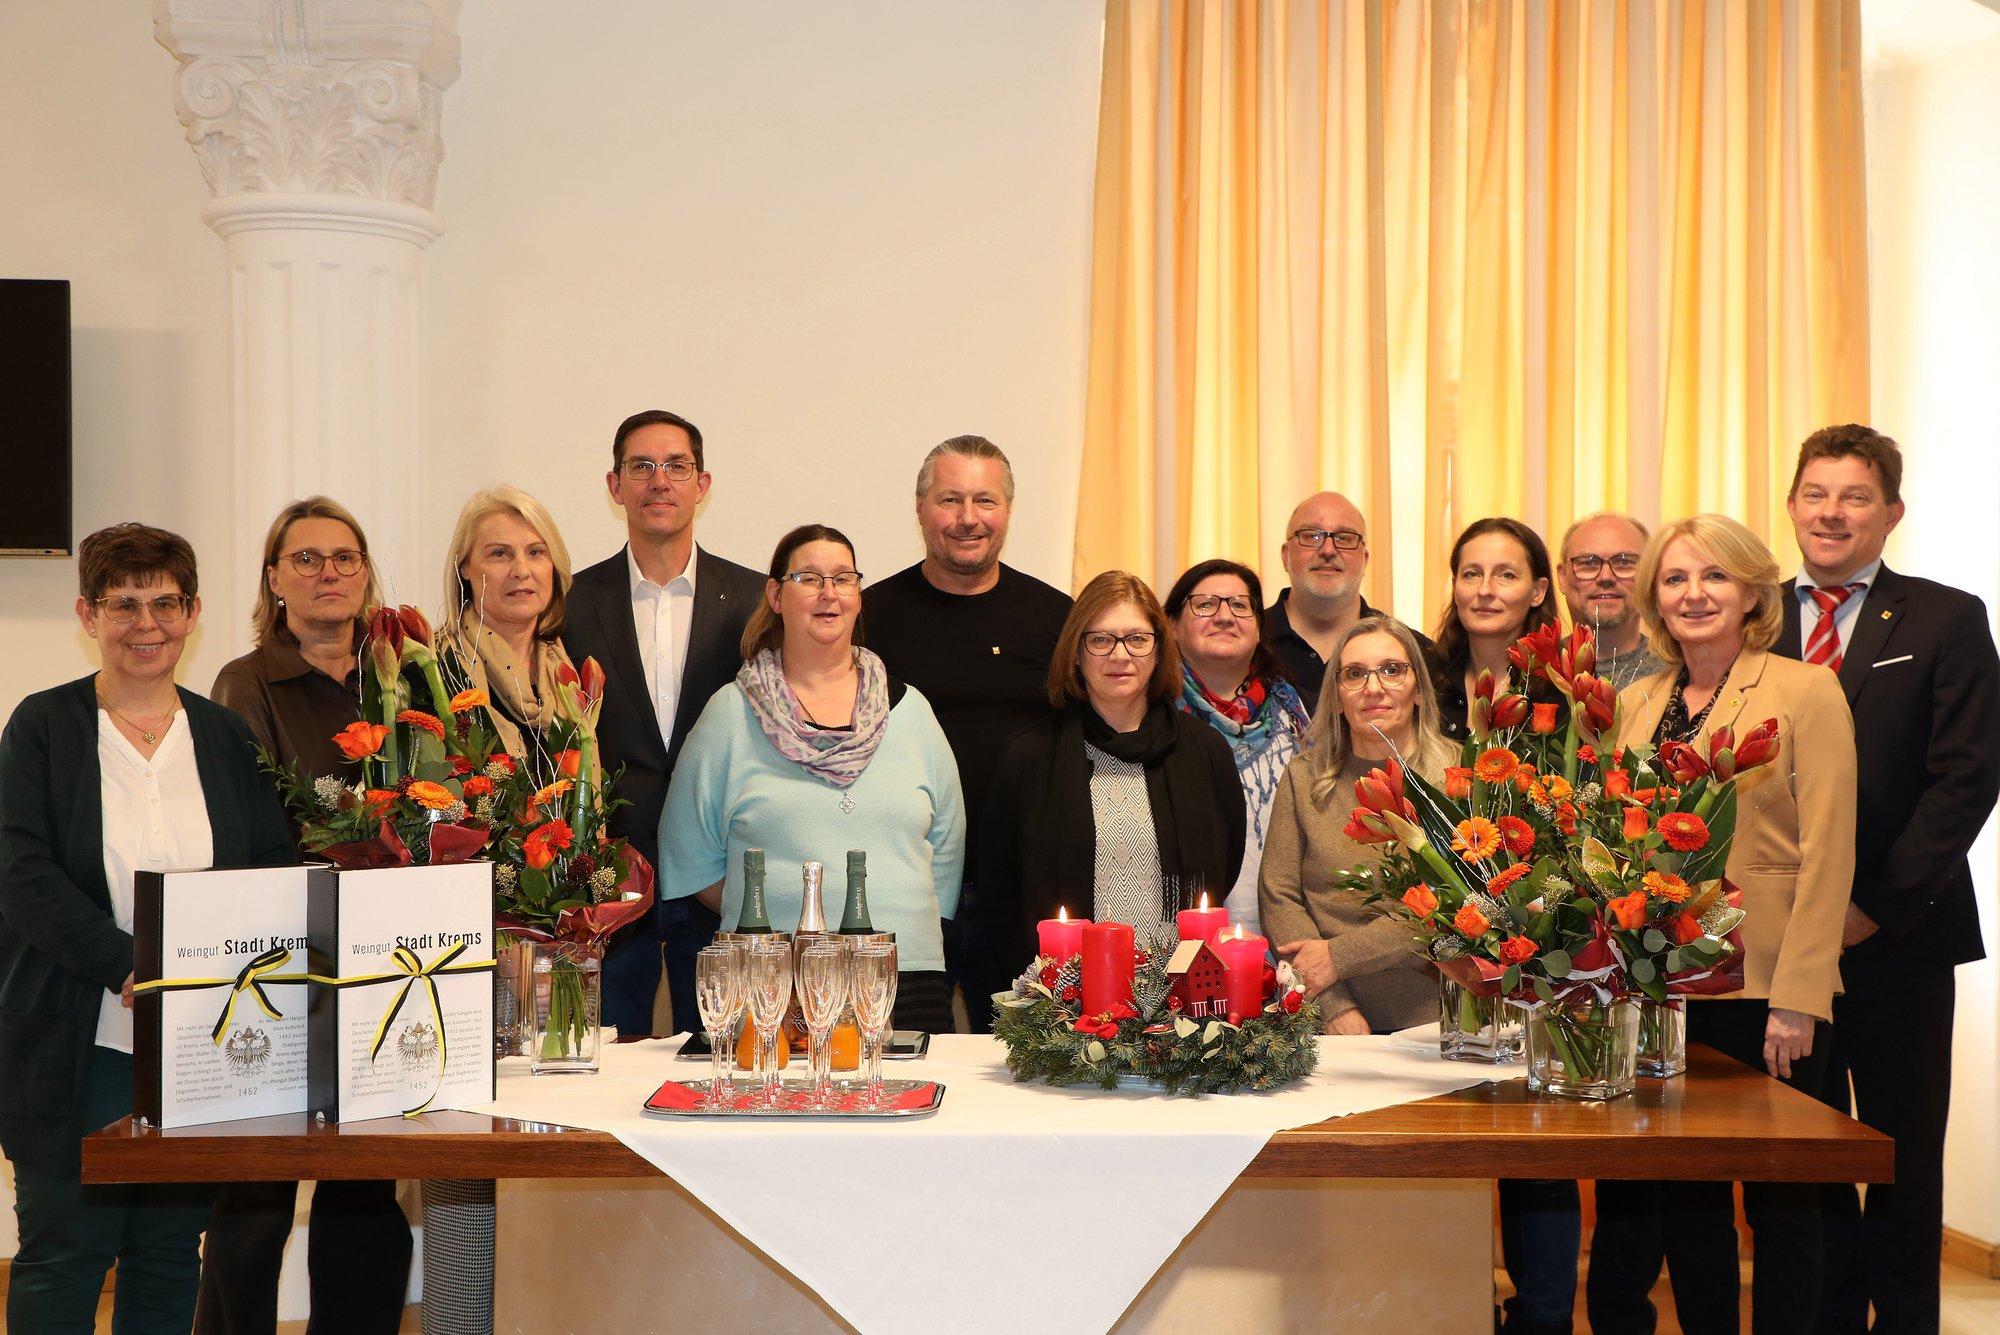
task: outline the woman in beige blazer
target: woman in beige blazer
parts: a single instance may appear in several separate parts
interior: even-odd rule
[[[1745,986],[1742,992],[1688,1004],[1688,1036],[1814,1095],[1824,1072],[1842,929],[1854,867],[1856,760],[1851,716],[1835,674],[1823,667],[1770,655],[1783,621],[1779,567],[1762,541],[1736,520],[1711,514],[1675,521],[1650,538],[1634,582],[1651,649],[1672,666],[1622,693],[1622,745],[1686,742],[1705,754],[1712,733],[1729,725],[1738,737],[1766,719],[1776,719],[1782,748],[1775,761],[1738,779],[1736,830],[1726,874],[1742,891]],[[1588,1300],[1593,1331],[1653,1329],[1649,1291],[1666,1256],[1682,1325],[1689,1330],[1736,1331],[1739,1291],[1732,1199],[1728,1183],[1599,1183]],[[1757,1241],[1752,1293],[1753,1329],[1811,1331],[1821,1282],[1817,1189],[1808,1184],[1744,1184],[1745,1214]]]

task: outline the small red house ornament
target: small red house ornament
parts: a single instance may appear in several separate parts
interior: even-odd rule
[[[1179,1001],[1181,1013],[1191,1019],[1226,1017],[1228,1011],[1225,982],[1227,970],[1221,958],[1204,940],[1182,940],[1167,965],[1166,972],[1171,982],[1170,997]]]

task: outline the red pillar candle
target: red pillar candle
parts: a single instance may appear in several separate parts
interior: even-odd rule
[[[1245,935],[1239,923],[1231,935],[1220,936],[1212,945],[1226,966],[1225,991],[1229,1013],[1245,1020],[1261,1014],[1264,1002],[1263,972],[1268,944],[1267,939],[1260,935]]]
[[[1083,1013],[1093,1015],[1104,1013],[1117,1003],[1131,1001],[1134,970],[1134,929],[1129,925],[1110,922],[1094,922],[1083,926],[1081,936],[1081,991]]]
[[[1229,914],[1226,907],[1211,908],[1208,894],[1204,892],[1198,908],[1177,911],[1176,916],[1178,935],[1181,940],[1211,941],[1229,927]]]
[[[1059,908],[1058,919],[1042,920],[1038,922],[1039,953],[1061,964],[1078,955],[1082,949],[1083,929],[1092,925],[1089,919],[1067,919],[1066,908]]]

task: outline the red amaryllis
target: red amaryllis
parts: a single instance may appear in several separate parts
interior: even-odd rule
[[[1595,664],[1594,638],[1588,626],[1578,626],[1566,637],[1561,634],[1559,624],[1553,621],[1521,638],[1508,651],[1509,658],[1524,675],[1539,675],[1553,684],[1567,697],[1575,696],[1574,680],[1578,675],[1593,672]]]
[[[1392,759],[1355,782],[1356,806],[1344,833],[1358,843],[1375,844],[1408,841],[1408,837],[1414,835],[1418,818],[1414,805],[1404,794],[1404,777],[1401,765]]]
[[[1081,1015],[1073,1024],[1073,1031],[1101,1038],[1109,1039],[1117,1036],[1120,1020],[1136,1018],[1137,1012],[1128,1004],[1122,1001],[1114,1003],[1110,1009],[1096,1015]]]
[[[1615,734],[1618,713],[1617,692],[1612,682],[1583,671],[1574,678],[1572,685],[1579,734],[1586,742],[1595,743]],[[1595,763],[1594,751],[1589,763]]]
[[[1709,763],[1716,779],[1722,781],[1774,759],[1780,749],[1776,719],[1767,719],[1750,730],[1740,745],[1735,742],[1732,728],[1724,726],[1711,735],[1709,746]]]
[[[558,706],[563,715],[578,726],[588,729],[594,728],[605,685],[605,674],[594,658],[587,658],[579,670],[565,663],[557,668],[555,686]]]
[[[1709,775],[1711,766],[1691,745],[1673,740],[1662,745],[1658,754],[1658,760],[1677,781],[1684,785]]]

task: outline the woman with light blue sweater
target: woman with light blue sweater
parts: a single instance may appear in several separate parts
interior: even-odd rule
[[[810,860],[841,867],[848,849],[864,849],[868,858],[868,902],[875,929],[895,933],[901,972],[894,1024],[901,1028],[947,1033],[952,1027],[940,921],[955,912],[963,857],[965,825],[957,764],[925,697],[887,676],[880,659],[862,646],[860,583],[852,543],[835,529],[808,524],[785,535],[773,556],[765,597],[744,632],[745,663],[733,684],[710,699],[678,759],[661,826],[658,890],[666,899],[696,894],[728,924],[740,918],[742,850],[765,849],[768,916],[780,930],[797,921],[802,904],[801,865]],[[832,902],[827,916],[838,921],[839,904]]]

